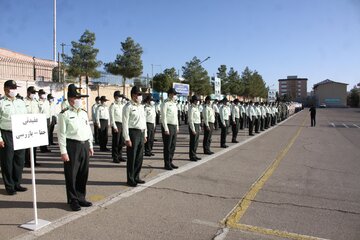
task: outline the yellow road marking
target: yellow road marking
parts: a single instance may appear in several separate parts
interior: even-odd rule
[[[278,237],[291,239],[298,240],[326,240],[326,239],[310,236],[293,233],[288,232],[284,231],[277,230],[264,228],[256,226],[247,225],[243,224],[236,224],[230,227],[244,231],[259,233],[261,234],[274,236]]]
[[[253,184],[249,190],[245,195],[239,202],[233,210],[222,222],[224,224],[229,227],[237,227],[238,223],[249,207],[252,202],[255,198],[258,193],[262,188],[266,182],[272,175],[281,162],[284,158],[298,137],[305,124],[306,118],[305,118],[301,126],[296,133],[292,138],[289,143],[278,155],[273,162],[265,171],[259,179]]]
[[[90,201],[96,202],[99,201],[103,200],[105,197],[106,196],[100,195],[92,195],[88,197]]]

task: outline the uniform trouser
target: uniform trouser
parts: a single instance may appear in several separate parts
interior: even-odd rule
[[[189,150],[189,156],[190,160],[192,160],[196,158],[196,154],[198,146],[199,139],[200,133],[200,124],[194,124],[196,134],[194,135],[192,131],[189,126],[190,141]]]
[[[30,148],[26,149],[25,150],[25,165],[30,166],[31,157],[30,154]],[[34,147],[33,150],[34,160],[34,164],[36,164],[36,153],[37,147]]]
[[[99,139],[99,141],[100,149],[102,150],[107,148],[108,138],[108,120],[106,119],[100,119]]]
[[[164,157],[164,161],[165,167],[171,167],[171,163],[172,163],[175,150],[176,146],[177,134],[177,126],[175,125],[168,124],[169,134],[170,135],[165,135],[165,131],[162,125],[162,134],[164,149],[163,153]]]
[[[160,114],[158,113],[156,113],[156,123],[157,125],[160,124]]]
[[[311,126],[316,126],[316,120],[315,116],[311,116]]]
[[[132,147],[127,147],[127,183],[130,184],[136,184],[138,179],[139,181],[140,179],[140,173],[143,161],[144,145],[144,140],[145,134],[143,130],[130,128],[129,131],[129,136],[132,143]]]
[[[236,141],[239,129],[240,129],[240,122],[239,118],[235,118],[235,122],[233,122],[232,127],[232,141]]]
[[[210,147],[212,139],[212,134],[214,127],[214,123],[210,123],[209,121],[209,127],[208,129],[205,125],[204,130],[203,147],[204,153],[211,152]]]
[[[178,110],[178,121],[180,127],[181,124],[181,111]]]
[[[47,118],[47,130],[49,134],[50,124],[50,118]],[[45,146],[40,146],[40,149],[43,153],[43,151],[47,151],[48,147],[47,149],[47,145],[43,145]]]
[[[99,144],[99,127],[95,122],[94,124],[94,139],[96,144]]]
[[[272,126],[276,125],[276,115],[274,115],[276,114],[272,115]]]
[[[184,121],[185,113],[184,111],[181,111],[181,120]]]
[[[64,170],[66,186],[67,198],[69,204],[72,200],[85,201],[86,190],[86,186],[88,178],[89,170],[89,141],[79,141],[68,139],[67,138],[66,143],[67,152],[69,157],[69,161],[64,162]]]
[[[263,131],[264,131],[264,129],[265,121],[263,115],[260,119],[260,130]]]
[[[221,146],[224,146],[226,143],[226,138],[228,130],[228,120],[225,120],[225,126],[221,123],[220,122],[221,128],[221,142],[220,140]]]
[[[265,121],[265,129],[269,128],[269,114],[266,114]]]
[[[249,128],[249,135],[252,135],[253,134],[254,120],[255,119],[253,119],[249,117],[248,116]]]
[[[184,120],[184,124],[188,124],[188,115],[186,111],[185,113]]]
[[[115,122],[118,131],[116,132],[115,133],[113,126],[112,129],[112,155],[113,161],[117,161],[121,159],[122,159],[122,149],[124,141],[124,139],[122,135],[122,123],[120,122]]]
[[[259,116],[255,119],[254,123],[255,127],[255,132],[258,133],[259,133],[260,125],[260,121]]]
[[[2,137],[4,142],[5,146],[4,148],[0,148],[0,157],[2,177],[6,190],[12,190],[21,184],[23,168],[24,167],[25,151],[24,149],[14,151],[13,142],[12,131],[1,130]]]
[[[214,128],[216,131],[219,127],[219,124],[220,120],[219,122],[220,117],[219,113],[215,113],[215,117]]]
[[[243,130],[244,128],[244,116],[241,116],[239,121],[240,125],[240,130]]]
[[[56,117],[54,116],[52,116],[51,123],[49,127],[49,145],[50,145],[54,144],[54,140],[52,139],[54,139],[53,134],[56,123]]]
[[[151,154],[153,149],[154,138],[155,132],[155,125],[156,124],[147,122],[146,124],[147,126],[147,142],[145,144],[145,154]]]
[[[246,115],[245,114],[244,121],[244,126],[245,128],[249,128],[249,117]]]

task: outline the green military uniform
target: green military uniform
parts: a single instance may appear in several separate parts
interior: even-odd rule
[[[93,105],[91,109],[92,121],[93,121],[94,133],[94,138],[95,144],[99,144],[99,126],[97,125],[97,121],[96,114],[97,108],[100,104],[99,105],[100,98],[98,95],[95,99],[95,103]]]
[[[193,96],[192,97],[192,103],[190,107],[188,112],[189,132],[190,137],[189,154],[190,161],[193,161],[202,160],[196,156],[196,153],[198,145],[200,133],[201,116],[200,115],[199,106],[197,105],[197,101],[198,101],[197,97],[195,95]]]
[[[238,143],[237,138],[238,133],[240,128],[240,109],[238,105],[238,99],[236,99],[234,100],[234,104],[233,106],[231,115],[232,121],[232,142],[234,143]]]
[[[135,102],[132,100],[126,104],[123,109],[123,116],[122,120],[123,126],[123,136],[125,141],[131,141],[131,147],[127,145],[127,185],[134,187],[139,183],[144,183],[144,181],[140,179],[140,172],[142,167],[144,148],[144,141],[147,136],[146,127],[146,123],[144,107],[139,100],[139,102]],[[135,95],[141,94],[140,90],[136,86],[132,88],[131,93],[132,95],[137,94]]]
[[[108,101],[105,96],[103,96],[99,99],[101,99],[101,104],[97,107],[96,116],[97,120],[97,124],[99,127],[99,139],[100,151],[110,151],[107,147],[108,140],[108,136],[109,116],[109,109],[106,104],[106,101]]]
[[[4,147],[0,148],[1,169],[3,181],[7,192],[10,195],[14,195],[18,191],[24,191],[27,189],[20,186],[25,159],[25,150],[23,149],[14,151],[12,133],[11,116],[19,114],[26,114],[27,110],[24,101],[22,100],[5,96],[0,102],[0,142],[4,142]],[[17,87],[16,82],[12,80],[9,80],[5,82],[4,86],[7,87],[11,85]]]
[[[122,158],[122,148],[124,143],[124,139],[122,135],[122,124],[123,110],[124,104],[123,106],[120,91],[115,91],[114,96],[119,97],[118,100],[116,100],[111,104],[109,108],[110,116],[110,124],[112,131],[112,154],[113,162],[118,163],[122,161],[126,161]]]
[[[50,110],[50,105],[48,100],[46,99],[46,94],[44,90],[42,89],[40,89],[38,93],[40,98],[39,103],[39,113],[44,114],[45,114],[47,121],[47,128],[49,134],[50,120],[51,115]],[[49,152],[51,152],[46,145],[44,146],[40,146],[40,149],[42,153]],[[41,98],[44,96],[45,98]]]
[[[163,103],[161,109],[161,117],[162,133],[164,149],[163,151],[164,157],[164,165],[165,169],[170,170],[178,167],[173,164],[173,157],[175,152],[177,137],[177,131],[179,130],[178,115],[178,110],[176,101],[168,98]],[[167,92],[172,94],[176,94],[176,90],[172,88]],[[166,131],[170,134],[165,134]]]
[[[145,111],[146,119],[147,133],[147,137],[148,135],[147,141],[145,145],[145,156],[153,156],[154,154],[153,152],[152,154],[154,139],[155,131],[156,115],[156,111],[153,100],[150,97],[150,104],[146,103],[144,107]]]
[[[64,170],[66,186],[67,199],[74,211],[80,210],[79,204],[85,207],[91,206],[91,203],[86,201],[86,186],[88,178],[89,168],[89,153],[90,149],[93,149],[92,134],[87,112],[80,107],[70,106],[59,113],[59,120],[58,139],[61,154],[68,154],[69,161],[64,161]],[[69,86],[68,98],[75,97],[87,97],[87,95],[81,95],[73,88]]]
[[[219,112],[219,116],[220,122],[219,122],[221,129],[221,136],[220,145],[222,148],[226,148],[228,147],[226,144],[226,140],[229,124],[229,116],[230,112],[228,107],[226,105],[228,102],[226,98],[224,98],[223,101],[223,105],[220,107]]]
[[[249,136],[253,136],[254,135],[253,133],[254,123],[256,115],[256,112],[252,103],[251,101],[248,107],[247,112],[249,127]]]

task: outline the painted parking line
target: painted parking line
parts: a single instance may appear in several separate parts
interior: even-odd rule
[[[333,126],[332,127],[336,128],[334,127],[336,127],[334,123],[332,122],[329,124]]]
[[[257,233],[259,234],[275,236],[285,238],[299,240],[323,240],[325,239],[312,236],[305,235],[274,229],[269,229],[257,226],[246,225],[240,223],[241,218],[242,218],[255,198],[258,193],[263,187],[268,180],[273,174],[287,154],[299,136],[304,126],[306,119],[304,119],[302,124],[291,139],[288,145],[282,150],[279,153],[275,159],[272,163],[263,173],[258,179],[251,187],[245,195],[234,208],[225,218],[221,223],[225,226],[223,229],[238,229],[244,231]],[[228,231],[223,231],[218,237],[217,239],[225,239]]]
[[[358,124],[354,124],[352,125],[358,128],[360,128],[360,126],[356,125]]]
[[[348,126],[344,123],[341,124],[346,128],[349,128],[349,126]]]

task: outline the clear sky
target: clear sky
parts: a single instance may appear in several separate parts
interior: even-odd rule
[[[174,67],[179,70],[195,56],[202,60],[209,56],[212,57],[202,64],[211,76],[215,75],[219,66],[224,64],[235,69],[240,73],[247,65],[251,70],[256,70],[262,75],[268,86],[278,89],[278,79],[291,75],[308,78],[308,92],[312,88],[313,84],[328,79],[349,84],[348,89],[360,82],[360,0],[180,0],[57,0],[57,33],[58,47],[60,51],[60,43],[70,44],[72,40],[78,40],[86,28],[96,33],[96,46],[99,50],[98,59],[104,62],[111,62],[120,51],[120,42],[130,36],[143,47],[144,52],[142,58],[144,67],[143,75],[152,75],[152,63],[154,74],[167,68]],[[40,58],[52,59],[52,32],[53,0],[0,0],[0,47]],[[65,47],[65,52],[70,54],[70,47]]]

